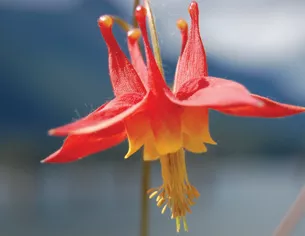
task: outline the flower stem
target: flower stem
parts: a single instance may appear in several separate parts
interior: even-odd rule
[[[141,213],[140,232],[140,236],[148,236],[149,234],[149,203],[148,205],[149,200],[146,193],[149,188],[150,182],[150,162],[145,162],[143,159],[142,166],[142,175],[141,194]]]
[[[292,232],[297,224],[304,215],[305,211],[305,187],[303,187],[297,198],[288,211],[275,231],[274,230],[273,236],[288,236],[292,234]]]
[[[142,173],[141,194],[141,199],[140,228],[140,236],[148,236],[149,234],[149,200],[146,193],[149,188],[150,184],[150,171],[151,167],[149,162],[145,162],[143,158],[142,161]],[[138,27],[138,24],[134,13],[136,8],[139,4],[141,0],[134,0],[133,10],[132,13],[133,17],[132,22],[133,27]],[[142,55],[143,57],[143,52],[141,49]]]
[[[161,54],[159,44],[157,32],[154,18],[151,7],[150,0],[145,0],[145,6],[147,10],[148,23],[151,37],[153,50],[156,61],[160,71],[164,79],[164,73],[163,69],[162,62]]]

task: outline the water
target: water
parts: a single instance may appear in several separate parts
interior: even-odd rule
[[[136,157],[126,161],[103,161],[99,162],[85,161],[67,165],[42,165],[36,169],[9,166],[1,165],[0,170],[0,235],[7,236],[55,236],[59,236],[138,235],[139,229],[141,163]],[[190,231],[189,235],[260,236],[271,235],[287,210],[296,197],[305,180],[302,174],[303,167],[296,157],[288,161],[276,162],[253,157],[245,158],[228,157],[221,159],[190,157],[187,164],[191,182],[196,186],[201,193],[196,205],[192,208],[193,214],[188,216],[188,220]],[[162,215],[152,199],[150,203],[151,215],[151,235],[176,235],[175,228],[175,222],[169,219],[169,213]],[[161,182],[159,166],[158,162],[154,162],[152,173],[152,187],[158,186]],[[305,236],[305,225],[301,221],[293,235],[298,236]]]

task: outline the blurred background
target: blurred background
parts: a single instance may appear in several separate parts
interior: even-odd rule
[[[140,208],[141,154],[124,161],[123,156],[127,149],[126,143],[78,162],[64,165],[39,164],[41,160],[60,147],[63,139],[47,136],[47,130],[84,116],[113,96],[108,75],[107,52],[96,23],[98,17],[103,14],[115,14],[131,21],[133,0],[0,0],[0,131],[0,236],[54,236],[137,235],[139,231]],[[304,127],[305,115],[273,120],[238,118],[211,112],[211,132],[218,145],[210,148],[207,154],[194,156],[188,155],[187,162],[190,179],[202,194],[188,219],[191,235],[262,236],[271,234],[305,183],[304,167],[305,141]],[[305,1],[263,0],[200,0],[200,26],[208,57],[210,75],[236,80],[244,84],[253,92],[283,102],[305,106],[305,26]],[[182,17],[189,19],[187,8],[191,1],[179,0],[151,0],[156,17],[167,82],[172,83],[177,57],[180,51],[180,37],[174,21]],[[168,214],[162,215],[151,200],[151,235],[175,235],[175,222],[170,220]],[[161,185],[159,162],[153,162],[151,187]],[[126,51],[126,38],[124,32],[114,29],[121,46]],[[293,235],[305,235],[305,221],[298,225]]]

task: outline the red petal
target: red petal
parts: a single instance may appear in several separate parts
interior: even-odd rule
[[[115,116],[104,118],[106,119],[99,120],[95,120],[87,122],[86,123],[85,125],[74,130],[71,130],[71,134],[83,134],[87,133],[96,132],[112,126],[122,121],[130,116],[135,113],[143,109],[146,104],[148,95],[147,94],[142,100],[126,109],[119,114]]]
[[[81,134],[75,131],[84,130],[90,130],[91,126],[96,126],[100,127],[96,130],[85,132],[83,133],[89,133],[94,132],[98,130],[103,130],[108,133],[111,132],[116,132],[116,124],[122,122],[125,117],[129,115],[143,104],[143,96],[138,94],[125,94],[110,101],[106,106],[102,107],[104,108],[100,108],[95,112],[90,114],[86,117],[72,123],[50,130],[49,133],[51,135],[62,135],[66,136],[72,133],[76,133]]]
[[[114,92],[115,96],[119,96],[125,93],[130,93],[135,92],[144,94],[145,90],[144,86],[135,70],[125,55],[120,48],[116,40],[113,35],[112,30],[113,19],[109,16],[103,16],[99,18],[98,23],[101,32],[105,40],[108,49],[109,67],[109,72]]]
[[[190,79],[181,85],[179,89],[176,93],[175,96],[180,100],[186,100],[196,92],[201,89],[205,89],[206,88],[210,85],[207,79],[204,77],[205,78],[197,79]]]
[[[146,25],[146,10],[143,6],[138,6],[135,13],[137,21],[141,30],[144,42],[145,53],[146,55],[146,60],[148,76],[148,86],[150,90],[156,93],[163,93],[164,88],[167,88],[167,86],[160,71],[156,62],[152,51],[150,45],[148,38],[147,30]]]
[[[208,75],[206,56],[203,44],[200,36],[199,27],[199,13],[198,4],[194,1],[190,4],[189,11],[191,18],[191,26],[189,36],[185,48],[181,57],[179,61],[179,64],[175,78],[174,85],[175,91],[179,90],[183,83],[190,79],[195,78],[201,78]]]
[[[184,83],[177,94],[176,99],[167,92],[167,96],[174,102],[181,105],[188,106],[203,106],[207,108],[217,109],[218,108],[229,108],[244,105],[261,106],[264,104],[259,100],[253,98],[247,89],[242,85],[236,82],[228,80],[212,77],[206,77],[199,79],[193,79]]]
[[[253,94],[252,96],[257,99],[265,103],[263,107],[249,106],[251,105],[245,106],[244,106],[228,109],[216,109],[219,111],[226,114],[231,115],[237,116],[254,117],[272,118],[276,118],[290,116],[304,112],[305,112],[305,107],[296,106],[277,102],[262,96],[257,95]]]
[[[102,136],[98,133],[82,135],[71,135],[66,138],[62,147],[42,161],[44,163],[59,163],[70,162],[75,161],[97,152],[105,150],[121,143],[126,137],[125,131],[108,137]],[[121,126],[121,130],[124,130],[124,126]]]
[[[133,29],[129,31],[128,32],[128,47],[131,58],[132,65],[133,65],[138,74],[144,85],[145,86],[147,86],[148,83],[147,78],[147,69],[143,59],[142,54],[140,49],[138,40],[141,35],[141,33],[139,29]]]
[[[78,124],[78,122],[90,119],[94,119],[96,118],[96,114],[103,109],[110,103],[108,102],[106,102],[95,110],[86,116],[80,119],[81,120],[74,121],[74,122],[67,125],[61,126],[61,127],[49,130],[49,134],[55,136],[67,136],[67,133],[64,128],[63,130],[62,127],[70,127],[74,126]]]

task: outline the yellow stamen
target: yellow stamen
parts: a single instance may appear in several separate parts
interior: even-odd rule
[[[164,214],[165,210],[166,212],[167,205],[168,204],[164,205],[164,207],[162,209],[161,214]]]
[[[158,194],[158,191],[153,192],[152,194],[150,194],[149,198],[151,199],[152,198]]]
[[[150,194],[150,199],[157,195],[157,206],[162,208],[162,215],[168,207],[171,210],[172,218],[176,220],[176,229],[179,233],[181,226],[181,219],[183,222],[184,230],[188,232],[188,229],[185,216],[187,212],[191,213],[190,207],[194,204],[194,198],[198,198],[200,194],[195,187],[190,184],[188,178],[186,168],[184,150],[180,149],[179,151],[165,155],[160,157],[162,177],[163,179],[163,185],[159,189],[152,191],[147,191],[152,194]]]

